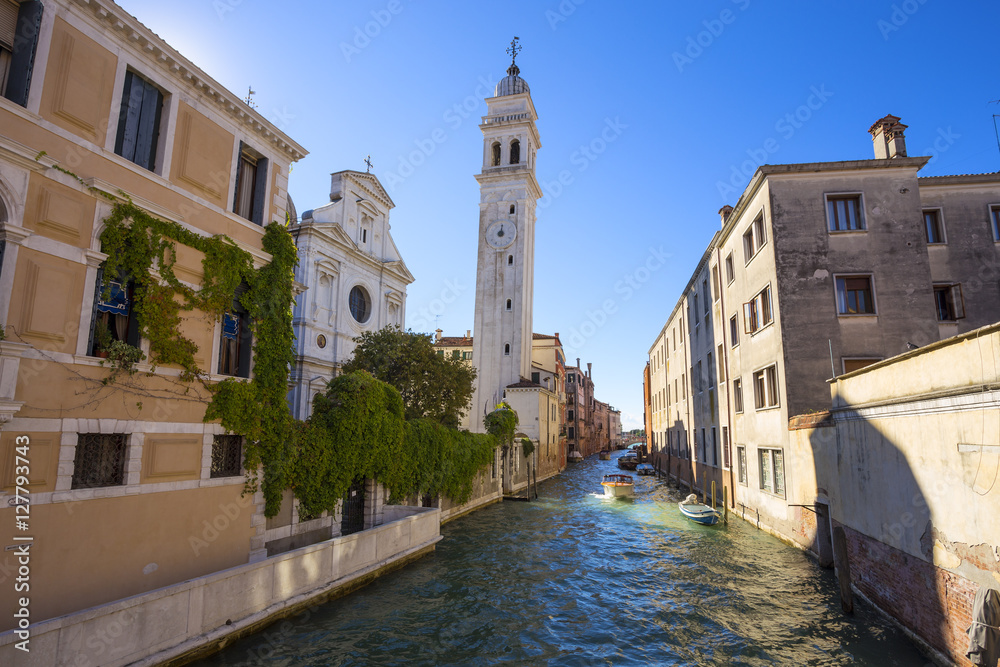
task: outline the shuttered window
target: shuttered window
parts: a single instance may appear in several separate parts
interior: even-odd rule
[[[18,4],[9,0],[0,0],[0,93],[5,89],[11,62],[18,10]]]
[[[20,3],[9,0],[0,0],[0,90],[4,97],[25,108],[27,102],[43,10],[42,2],[35,0],[24,0]]]
[[[257,224],[263,225],[263,220],[268,160],[241,142],[236,177],[236,183],[233,212],[240,216]]]
[[[156,152],[163,99],[162,93],[149,82],[133,72],[128,71],[125,76],[115,148],[115,153],[144,168],[152,171],[155,166]]]

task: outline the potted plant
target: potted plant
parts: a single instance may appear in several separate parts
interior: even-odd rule
[[[111,334],[106,321],[102,318],[97,323],[95,329],[95,356],[102,358],[107,358],[109,349],[113,341]]]

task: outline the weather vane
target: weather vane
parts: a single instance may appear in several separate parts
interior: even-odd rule
[[[512,67],[516,66],[515,62],[517,54],[521,51],[523,47],[518,44],[519,37],[515,36],[511,42],[509,47],[506,49],[506,53],[512,57]]]
[[[256,92],[252,90],[252,86],[248,86],[248,94],[244,101],[247,105],[253,109],[255,109],[257,105],[253,102],[252,97]]]
[[[372,164],[370,157],[370,153],[363,162],[367,165],[367,173],[370,173],[372,166],[373,168],[373,162]]]

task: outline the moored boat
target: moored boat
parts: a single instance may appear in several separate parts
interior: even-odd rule
[[[721,517],[718,511],[709,506],[697,502],[697,496],[691,493],[686,499],[677,504],[682,514],[688,518],[698,523],[705,525],[715,525],[720,521]]]
[[[637,465],[637,457],[633,455],[626,454],[618,458],[617,463],[618,467],[625,470],[635,470]]]
[[[599,459],[602,460],[610,460],[611,456],[609,450],[603,450],[599,452]]]
[[[636,472],[640,475],[649,476],[655,474],[655,469],[651,464],[647,463],[641,463],[636,466]]]
[[[604,476],[602,483],[605,497],[613,498],[622,497],[630,497],[634,496],[634,483],[633,479],[630,475],[618,474],[609,474]]]

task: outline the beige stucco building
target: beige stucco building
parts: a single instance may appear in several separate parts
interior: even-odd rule
[[[5,525],[14,525],[15,437],[30,439],[31,530],[43,541],[33,553],[32,618],[38,621],[244,563],[263,556],[263,538],[253,518],[259,509],[254,498],[244,498],[239,440],[202,421],[209,394],[195,383],[179,382],[179,368],[139,363],[139,374],[107,385],[94,334],[98,321],[109,322],[112,336],[149,351],[134,325],[136,304],[128,296],[109,304],[101,300],[103,252],[99,238],[112,205],[105,196],[127,196],[144,211],[203,236],[224,234],[252,255],[258,267],[270,261],[261,248],[264,223],[285,218],[289,165],[305,155],[304,149],[115,4],[56,1],[20,5],[37,23],[36,40],[20,44],[35,51],[25,97],[0,99],[0,212],[3,251],[0,272],[0,322],[4,324],[3,373],[2,489],[0,515]],[[214,379],[251,374],[249,354],[228,354],[221,323],[196,312],[185,313],[181,329],[197,344],[196,362]],[[198,284],[202,276],[201,254],[181,245],[174,273],[185,283]],[[14,587],[5,585],[0,594],[6,608],[13,608]],[[9,550],[0,557],[8,577],[13,567]],[[0,631],[12,626],[10,615],[0,622]]]
[[[699,487],[726,487],[732,499],[780,534],[792,535],[801,521],[803,500],[790,493],[795,484],[788,467],[789,417],[828,407],[827,379],[997,320],[1000,309],[1000,174],[924,177],[917,174],[930,158],[906,156],[904,130],[897,117],[887,116],[871,126],[875,160],[760,166],[735,206],[721,209],[722,226],[700,259],[684,291],[649,350],[651,439],[662,468]]]

